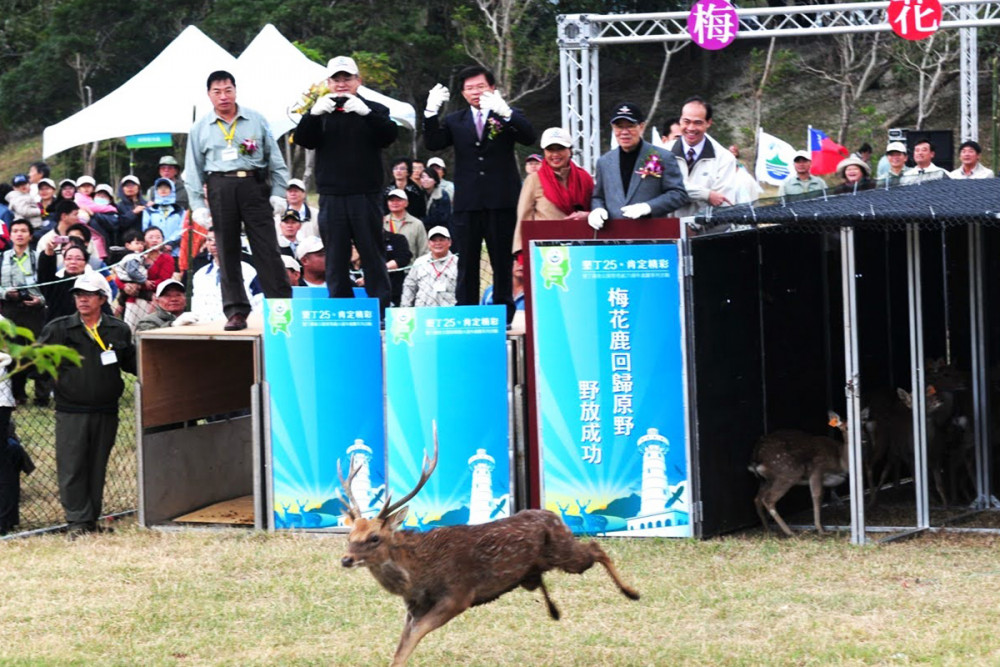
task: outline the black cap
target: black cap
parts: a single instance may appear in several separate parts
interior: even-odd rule
[[[289,209],[282,215],[282,221],[291,220],[298,223],[302,222],[299,212],[293,209]]]
[[[645,117],[638,105],[630,102],[622,102],[615,106],[612,112],[612,116],[610,122],[613,123],[619,120],[627,120],[634,123],[644,123]]]

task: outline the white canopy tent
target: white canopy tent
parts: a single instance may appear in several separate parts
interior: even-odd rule
[[[210,71],[221,69],[231,71],[237,79],[238,101],[257,110],[266,117],[276,137],[295,127],[298,119],[288,111],[309,87],[325,78],[326,67],[307,58],[272,25],[267,24],[237,59],[195,27],[190,25],[150,63],[123,85],[87,108],[45,129],[43,133],[43,154],[45,158],[73,147],[100,140],[139,134],[160,133],[186,134],[194,120],[212,109],[206,94],[205,82]],[[416,115],[412,106],[362,87],[361,95],[388,106],[394,121],[409,129],[414,129]]]
[[[195,117],[208,111],[211,107],[205,92],[205,81],[210,70],[235,68],[236,59],[197,28],[190,25],[152,61],[122,86],[88,107],[58,123],[45,128],[43,135],[43,158],[77,146],[104,139],[156,132],[187,133]]]

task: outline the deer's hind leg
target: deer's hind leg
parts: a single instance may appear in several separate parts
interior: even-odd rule
[[[541,575],[541,573],[534,573],[524,578],[520,585],[527,590],[533,591],[537,588],[540,588],[545,600],[549,614],[555,620],[559,620],[561,615],[558,609],[550,597]]]

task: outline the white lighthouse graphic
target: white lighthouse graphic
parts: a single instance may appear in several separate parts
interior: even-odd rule
[[[649,428],[644,436],[639,437],[638,446],[643,453],[640,515],[650,515],[660,513],[664,508],[667,498],[667,483],[665,457],[669,446],[669,440],[660,434],[657,428]]]
[[[351,491],[361,508],[363,517],[370,518],[377,513],[377,509],[369,509],[371,495],[371,484],[369,463],[373,453],[372,449],[366,445],[362,439],[355,439],[354,443],[346,450],[350,463],[350,470],[358,470],[351,484]]]
[[[485,449],[479,448],[473,456],[468,459],[468,464],[472,472],[472,482],[468,524],[472,525],[486,523],[490,521],[492,495],[492,472],[495,467],[495,459],[486,453]]]
[[[670,489],[666,473],[666,457],[670,444],[667,438],[660,434],[658,428],[648,428],[646,434],[638,438],[637,445],[643,455],[639,516],[627,519],[627,530],[633,534],[655,534],[664,528],[688,524],[689,520],[685,502],[676,498],[671,502],[669,495]],[[676,495],[681,495],[683,491],[679,488]]]

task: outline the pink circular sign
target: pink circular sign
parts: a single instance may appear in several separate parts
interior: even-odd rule
[[[728,46],[735,38],[738,30],[739,22],[735,9],[727,0],[699,0],[692,6],[687,23],[687,30],[693,41],[699,46],[708,50],[719,50]]]
[[[887,18],[893,31],[900,37],[910,40],[922,40],[934,34],[940,25],[943,14],[942,7],[939,0],[890,0],[887,10]]]

